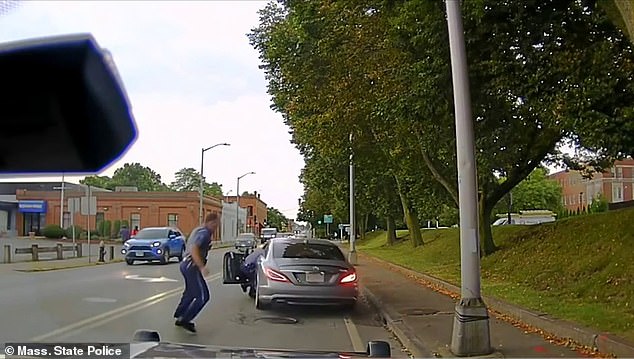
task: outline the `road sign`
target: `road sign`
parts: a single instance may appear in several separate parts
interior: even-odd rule
[[[344,230],[342,229],[347,228],[351,225],[349,224],[339,224],[338,228],[340,229],[338,230]]]
[[[97,209],[97,204],[96,197],[94,196],[88,197],[84,196],[85,197],[81,197],[80,209],[82,215],[96,215]],[[89,204],[89,199],[90,197],[90,202]]]
[[[324,223],[333,223],[333,215],[324,215]]]
[[[75,213],[80,212],[81,208],[81,199],[79,198],[69,198],[68,200],[68,204],[67,206],[68,210],[71,214]]]

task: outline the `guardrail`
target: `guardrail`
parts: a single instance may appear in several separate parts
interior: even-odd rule
[[[64,252],[71,252],[76,253],[76,257],[82,257],[82,244],[70,245],[65,245],[62,243],[58,243],[54,246],[48,247],[43,247],[36,244],[31,245],[31,247],[21,248],[15,248],[14,252],[11,249],[11,245],[8,244],[4,245],[4,263],[12,263],[12,254],[31,254],[32,258],[32,261],[40,261],[39,254],[42,253],[56,253],[58,260],[64,260]],[[110,253],[114,253],[113,248]]]

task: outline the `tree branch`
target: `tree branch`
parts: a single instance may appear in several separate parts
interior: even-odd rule
[[[458,193],[456,187],[452,186],[450,182],[439,172],[435,166],[420,142],[417,142],[422,156],[425,163],[431,172],[434,178],[447,190],[454,201],[459,206],[459,200]]]

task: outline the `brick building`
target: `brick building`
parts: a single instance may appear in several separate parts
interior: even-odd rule
[[[257,191],[249,195],[239,196],[239,207],[247,209],[247,222],[245,226],[241,226],[241,231],[246,232],[255,233],[258,237],[267,220],[268,209],[266,203],[261,200],[260,195]],[[230,203],[236,203],[236,196],[225,196],[223,201]]]
[[[104,220],[127,220],[131,228],[137,225],[141,228],[153,226],[175,226],[179,228],[186,234],[198,225],[199,199],[197,192],[144,192],[128,191],[118,192],[93,190],[92,194],[96,199],[96,215],[89,217],[90,228],[94,229],[97,222]],[[46,224],[60,224],[61,200],[60,191],[44,191],[17,189],[16,198],[19,211],[15,225],[18,235],[26,235],[31,231],[39,233]],[[62,227],[67,228],[71,226],[71,214],[68,208],[69,199],[82,197],[86,196],[86,190],[74,188],[65,191],[64,211]],[[204,215],[214,212],[221,216],[222,210],[222,202],[219,198],[207,196],[204,199]],[[87,229],[88,216],[75,213],[73,218],[74,224]],[[214,240],[221,239],[221,233],[216,233]]]
[[[634,181],[634,159],[630,158],[616,161],[611,168],[602,173],[595,173],[591,179],[583,178],[580,171],[566,170],[555,173],[549,176],[549,178],[558,182],[562,188],[562,203],[565,208],[574,211],[585,208],[595,199],[600,195],[604,197],[608,203],[617,203],[634,200],[634,193],[633,189]]]

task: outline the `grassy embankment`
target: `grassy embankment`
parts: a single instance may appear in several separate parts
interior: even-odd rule
[[[501,250],[482,259],[482,289],[484,295],[492,296],[520,306],[548,313],[556,317],[572,321],[634,341],[634,208],[565,219],[556,222],[537,226],[515,226],[493,227],[494,239]],[[392,246],[386,246],[386,232],[371,232],[357,247],[362,252],[444,280],[460,286],[460,276],[459,233],[457,228],[422,231],[425,245],[414,249],[407,237],[407,231],[398,231],[399,242]]]

